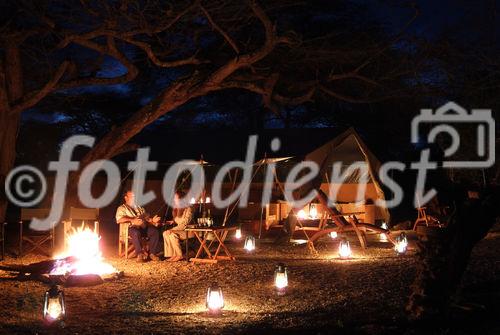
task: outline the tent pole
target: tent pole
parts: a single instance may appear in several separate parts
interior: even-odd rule
[[[235,168],[235,173],[234,178],[235,179],[231,180],[232,178],[231,174],[229,171],[230,182],[233,182],[232,187],[230,192],[233,192],[235,187],[236,180],[238,172],[237,168],[236,170]],[[223,226],[225,226],[227,221],[228,217],[231,213],[229,213],[229,205],[226,209],[223,222]]]
[[[259,234],[258,239],[261,239],[262,232],[263,220],[263,216],[264,208],[261,203],[261,212],[260,217],[259,230]]]
[[[258,238],[260,241],[262,233],[262,229],[263,221],[262,223],[263,218],[263,214],[264,208],[262,202],[261,203],[261,209],[259,225],[259,233]],[[258,166],[257,171],[265,162],[267,165],[267,153],[268,152],[264,153],[264,159],[262,163]],[[255,172],[255,174],[254,177],[256,174]]]

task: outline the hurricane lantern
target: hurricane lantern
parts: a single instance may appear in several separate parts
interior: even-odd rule
[[[235,238],[237,239],[241,239],[242,237],[242,233],[241,228],[237,228],[235,234]]]
[[[210,314],[214,314],[215,315],[220,314],[224,306],[224,300],[221,287],[216,283],[215,282],[210,285],[210,286],[207,291],[206,304],[206,306]]]
[[[352,253],[349,242],[348,240],[344,238],[339,244],[339,255],[341,259],[348,259],[351,257]]]
[[[403,254],[406,252],[408,244],[408,241],[405,233],[401,233],[396,239],[395,249],[398,254]]]
[[[255,250],[255,243],[256,245],[255,238],[252,236],[247,236],[245,240],[244,249],[248,251],[249,252],[251,252]]]
[[[44,301],[44,305],[43,314],[44,320],[48,323],[59,322],[64,320],[66,315],[64,292],[55,285],[53,285],[49,290],[45,292]]]
[[[338,233],[335,231],[333,231],[329,233],[330,238],[335,239],[338,237]]]
[[[282,295],[285,294],[285,291],[288,285],[288,273],[286,265],[282,263],[278,263],[276,267],[274,275],[274,280],[278,295]]]

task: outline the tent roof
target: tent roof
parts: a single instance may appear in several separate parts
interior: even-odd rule
[[[307,160],[313,161],[320,165],[322,174],[328,169],[328,171],[334,162],[342,162],[346,166],[358,161],[366,161],[369,165],[370,169],[378,172],[381,164],[379,160],[372,153],[356,131],[352,128],[349,128],[348,130],[314,150],[305,156],[306,161]]]
[[[306,160],[315,161],[320,167],[320,179],[313,182],[309,187],[319,187],[318,184],[325,173],[330,174],[332,165],[337,162],[342,162],[344,166],[349,165],[358,161],[363,161],[367,163],[368,167],[369,179],[375,186],[379,198],[385,199],[385,197],[378,175],[381,164],[379,160],[372,153],[356,131],[350,127],[348,130],[306,155]],[[389,213],[387,209],[382,209],[387,221],[389,218]]]

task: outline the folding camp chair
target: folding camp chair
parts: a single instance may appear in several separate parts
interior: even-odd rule
[[[99,209],[87,208],[80,208],[70,207],[69,219],[63,221],[64,233],[64,244],[66,247],[68,234],[72,228],[77,227],[84,225],[92,226],[95,233],[99,234]]]
[[[325,212],[324,211],[320,218],[313,220],[307,220],[299,219],[297,220],[297,224],[295,227],[295,232],[299,231],[303,233],[306,238],[309,244],[312,235],[313,235],[317,232],[323,230],[327,223],[327,213]]]
[[[418,207],[417,209],[418,213],[417,218],[414,223],[413,230],[416,231],[418,226],[423,225],[427,227],[437,227],[442,228],[443,226],[439,220],[435,217],[431,215],[427,214],[426,209],[427,211],[427,207]]]
[[[314,244],[318,239],[332,232],[353,231],[355,232],[360,242],[362,248],[366,248],[366,237],[365,235],[367,224],[362,223],[358,220],[358,216],[366,214],[363,212],[352,212],[350,213],[340,213],[332,215],[324,215],[321,220],[318,226],[307,229],[307,227],[296,228],[296,230],[302,230],[307,238],[309,250],[314,254],[318,253]],[[335,222],[336,220],[341,222],[344,228],[337,226],[333,227],[328,225],[328,221]],[[305,230],[312,231],[312,236],[309,236]],[[300,219],[298,223],[300,225]]]
[[[23,208],[21,211],[21,218],[19,222],[20,227],[19,232],[19,256],[38,250],[50,257],[54,248],[55,236],[55,225],[50,229],[46,231],[36,231],[32,230],[28,227],[24,227],[34,218],[45,218],[49,216],[50,210],[49,208],[37,209],[29,209]],[[28,247],[24,251],[24,246],[25,242]],[[47,246],[50,246],[50,252],[47,251]]]
[[[134,249],[134,246],[130,243],[129,228],[129,223],[123,223],[119,225],[119,232],[118,251],[119,257],[129,258],[129,257]],[[149,241],[148,237],[143,236],[141,239],[141,245],[143,249],[147,251],[149,247],[147,242]],[[162,241],[162,239],[159,240]]]
[[[124,224],[119,224],[119,242],[118,249],[119,257],[125,256],[123,257],[128,258],[129,254],[132,250],[133,249],[133,245],[129,245],[129,242],[130,238],[128,232],[129,228],[129,224],[127,223],[122,223]]]
[[[1,223],[0,226],[0,240],[1,256],[0,260],[3,260],[5,257],[5,225],[8,223]]]
[[[320,231],[326,226],[328,219],[328,214],[321,204],[310,204],[306,207],[304,207],[306,210],[305,215],[310,215],[313,208],[321,211],[319,212],[317,211],[314,217],[308,216],[310,217],[300,218],[299,215],[300,211],[293,210],[293,214],[297,217],[297,221],[295,227],[294,232],[301,231],[306,238],[309,242],[310,238],[308,232],[315,232]],[[319,216],[316,214],[320,213]]]

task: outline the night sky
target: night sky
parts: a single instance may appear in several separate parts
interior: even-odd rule
[[[443,34],[453,31],[453,37],[458,38],[465,43],[476,40],[483,31],[476,31],[464,29],[468,25],[481,19],[489,8],[489,4],[485,2],[478,2],[471,6],[465,2],[449,0],[442,1],[422,0],[416,2],[421,13],[414,23],[406,31],[408,35],[433,41],[441,38]],[[134,99],[138,106],[142,106],[151,100],[155,92],[154,86],[164,86],[171,82],[179,73],[177,69],[167,71],[155,69],[155,80],[149,89],[143,92],[134,92],[134,84],[125,84],[101,86],[91,86],[62,91],[58,94],[71,96],[80,94],[99,95],[107,95],[109,99],[129,97],[134,93]],[[395,6],[393,1],[351,1],[355,3],[360,3],[366,6],[368,13],[391,35],[398,33],[412,14],[412,10],[405,6]],[[36,107],[23,114],[23,121],[31,120],[48,123],[57,123],[66,120],[66,116],[61,112],[51,113],[41,112]],[[192,120],[194,126],[209,126],[215,123],[226,124],[234,121],[217,111],[209,110],[197,116]],[[98,74],[99,76],[108,77],[120,76],[126,73],[126,68],[119,62],[108,56]],[[280,128],[284,126],[280,120],[270,117],[265,124],[265,128]],[[328,127],[332,125],[327,122],[317,120],[304,124],[299,127]],[[335,20],[335,16],[326,14],[315,17],[314,21],[321,22]],[[210,108],[208,99],[201,98],[198,104],[201,109]],[[170,119],[170,114],[155,122],[161,126]],[[294,112],[299,113],[303,112],[303,108],[297,107]],[[500,24],[496,24],[496,34],[500,33]],[[395,44],[395,48],[409,46]]]

